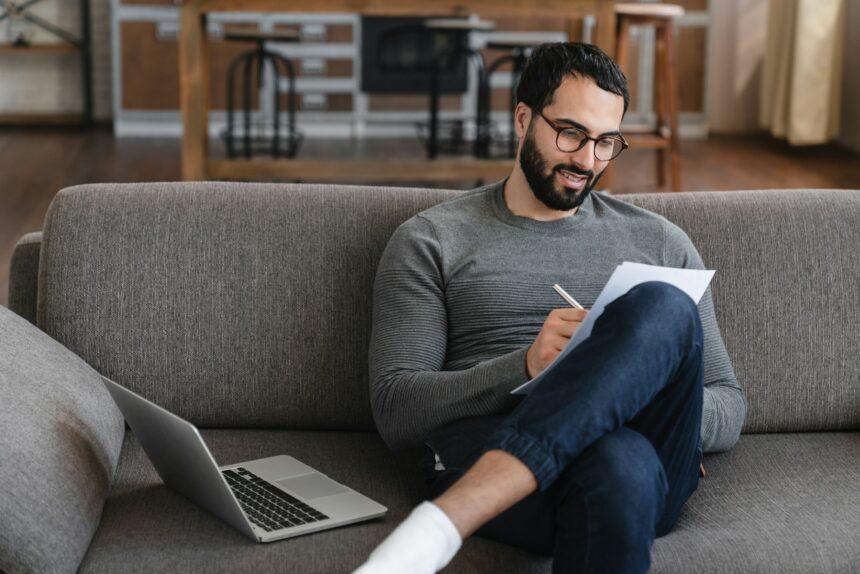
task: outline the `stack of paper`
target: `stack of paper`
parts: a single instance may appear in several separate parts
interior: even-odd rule
[[[703,270],[671,268],[628,262],[624,262],[616,268],[578,329],[562,351],[540,374],[512,391],[511,394],[528,394],[534,386],[578,345],[590,336],[594,324],[606,306],[638,284],[653,281],[659,281],[671,284],[685,292],[697,305],[706,290],[715,272],[711,270]]]

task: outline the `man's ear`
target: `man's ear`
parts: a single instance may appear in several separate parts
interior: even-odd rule
[[[530,107],[522,102],[518,102],[515,109],[514,122],[515,131],[519,139],[522,141],[530,123],[532,116],[532,111]]]

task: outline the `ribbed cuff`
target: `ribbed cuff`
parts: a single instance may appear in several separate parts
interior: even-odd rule
[[[484,452],[492,450],[502,450],[516,457],[532,471],[538,483],[538,491],[544,491],[556,479],[560,471],[552,456],[535,440],[520,433],[516,429],[509,427],[502,427],[493,434],[484,447]]]

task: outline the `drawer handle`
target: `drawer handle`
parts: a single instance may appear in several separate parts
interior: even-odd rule
[[[161,21],[156,23],[155,32],[156,39],[159,41],[177,41],[179,32],[179,23],[176,21]],[[219,22],[209,22],[207,26],[208,33],[211,38],[220,39],[224,37],[224,25]]]

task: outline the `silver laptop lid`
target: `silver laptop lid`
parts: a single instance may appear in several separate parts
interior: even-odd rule
[[[255,540],[260,540],[253,531],[238,502],[226,482],[198,430],[194,425],[175,415],[107,378],[102,376],[108,390],[165,484],[179,492],[189,499]]]

